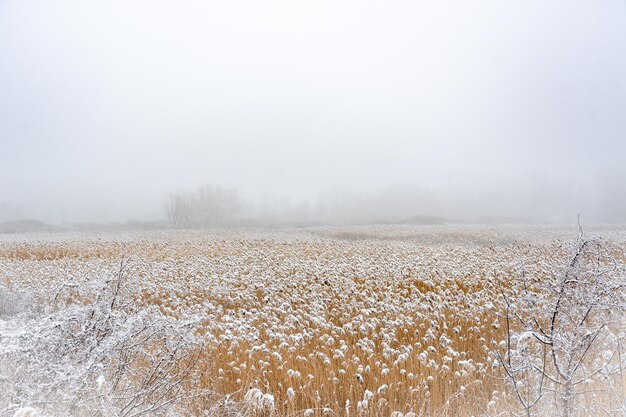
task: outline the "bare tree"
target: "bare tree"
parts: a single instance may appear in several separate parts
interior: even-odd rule
[[[183,221],[188,220],[189,216],[190,207],[188,202],[183,195],[179,194],[170,194],[165,204],[165,209],[168,219],[172,224],[177,225]]]
[[[511,288],[502,290],[503,307],[500,314],[506,324],[506,338],[494,352],[525,415],[530,417],[535,408],[545,413],[546,397],[552,398],[553,412],[566,417],[583,414],[626,415],[624,392],[624,360],[623,341],[626,324],[626,278],[624,264],[617,261],[611,252],[610,246],[598,240],[585,239],[581,233],[564,268],[553,272],[549,280],[531,279],[522,266],[521,279],[511,283]],[[605,401],[621,397],[620,402]]]
[[[192,215],[195,221],[204,224],[220,224],[235,214],[241,209],[242,203],[238,193],[235,189],[206,184],[199,187],[193,195],[191,199]]]
[[[222,187],[206,184],[199,187],[192,193],[171,194],[165,203],[165,211],[169,221],[175,225],[185,222],[191,222],[197,224],[221,224],[239,211],[243,204],[236,189]]]

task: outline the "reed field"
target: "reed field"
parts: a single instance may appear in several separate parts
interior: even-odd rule
[[[92,415],[117,416],[161,415],[184,416],[383,416],[387,417],[561,415],[571,406],[571,415],[592,415],[590,410],[604,410],[599,415],[624,416],[624,358],[623,283],[626,246],[626,232],[619,229],[590,229],[584,233],[602,239],[602,251],[581,254],[595,269],[611,265],[599,275],[617,280],[611,292],[614,308],[580,359],[578,371],[584,378],[571,394],[572,402],[560,403],[559,362],[541,361],[541,353],[557,345],[556,332],[548,344],[539,331],[532,334],[523,318],[530,315],[543,330],[551,326],[539,317],[540,304],[527,298],[547,290],[573,267],[572,252],[579,233],[576,229],[517,226],[362,226],[267,230],[219,230],[3,235],[0,243],[0,416],[11,416],[32,407],[41,416]],[[532,398],[538,385],[540,400],[526,411],[519,398]],[[522,348],[529,333],[546,344]],[[595,324],[609,315],[606,309],[593,318]],[[526,304],[514,301],[523,291]]]

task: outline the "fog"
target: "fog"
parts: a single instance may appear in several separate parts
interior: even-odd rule
[[[242,204],[237,216],[334,223],[393,222],[417,216],[433,216],[454,221],[521,221],[575,223],[577,212],[588,222],[626,222],[626,4],[625,0],[587,1],[314,1],[101,1],[1,0],[0,5],[0,208],[0,221],[29,217],[56,224],[83,222],[166,221],[164,205],[169,195],[192,192],[205,183],[238,191]]]

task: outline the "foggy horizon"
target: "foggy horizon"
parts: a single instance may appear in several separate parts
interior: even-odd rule
[[[521,2],[317,2],[310,4],[283,1],[183,2],[113,1],[88,3],[4,0],[0,4],[0,208],[0,220],[37,219],[55,224],[85,222],[165,221],[164,203],[171,194],[188,193],[205,184],[236,189],[244,204],[240,217],[272,216],[288,220],[345,223],[405,220],[414,216],[435,216],[454,221],[479,221],[486,218],[575,224],[577,214],[590,223],[626,223],[626,49],[626,2],[541,1]]]

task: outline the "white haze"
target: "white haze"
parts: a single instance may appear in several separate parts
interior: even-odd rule
[[[316,202],[335,192],[350,200],[338,221],[391,219],[412,215],[434,215],[465,220],[494,217],[573,222],[577,212],[593,222],[626,222],[626,4],[625,0],[575,1],[239,1],[62,1],[0,0],[0,200],[26,217],[54,222],[152,220],[164,218],[163,202],[168,193],[191,190],[204,182],[237,188],[242,196],[258,204],[267,199]]]

